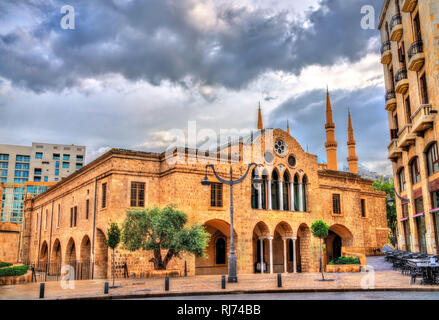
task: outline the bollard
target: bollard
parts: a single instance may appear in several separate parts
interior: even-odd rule
[[[165,280],[165,291],[169,291],[169,277],[166,277]]]
[[[109,292],[109,283],[107,282],[105,282],[104,287],[104,294],[108,294]]]
[[[184,275],[186,278],[187,274],[187,263],[185,259],[184,271]]]
[[[278,274],[277,277],[277,281],[278,287],[282,287],[282,279],[281,274]]]
[[[40,283],[40,291],[39,298],[42,299],[44,298],[45,288],[45,283]]]
[[[222,275],[221,282],[221,287],[222,289],[226,289],[226,276],[224,275]]]

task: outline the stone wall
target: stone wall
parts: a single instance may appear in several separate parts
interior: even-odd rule
[[[18,261],[19,247],[20,228],[20,224],[16,223],[4,222],[0,222],[0,261],[7,262],[15,263]]]

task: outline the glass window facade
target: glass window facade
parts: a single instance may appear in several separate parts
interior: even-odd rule
[[[43,153],[39,152],[38,151],[35,155],[35,158],[38,159],[42,159],[43,157]]]
[[[63,162],[62,167],[63,168],[69,168],[70,163],[68,162]]]
[[[53,154],[53,160],[60,160],[60,154]]]
[[[68,154],[64,154],[63,157],[63,161],[69,161],[70,159],[70,155]]]
[[[0,160],[2,160],[9,161],[9,154],[0,154]]]
[[[30,162],[30,156],[22,155],[17,155],[16,158],[16,162]]]

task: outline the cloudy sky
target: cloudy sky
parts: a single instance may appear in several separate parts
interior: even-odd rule
[[[303,147],[325,159],[324,113],[326,85],[330,87],[338,142],[339,166],[344,166],[347,153],[347,109],[351,110],[360,162],[376,172],[390,174],[390,164],[387,158],[388,128],[384,102],[383,78],[379,52],[380,44],[378,31],[361,29],[361,7],[371,4],[375,9],[376,26],[383,0],[70,0],[1,0],[0,8],[0,143],[29,145],[31,141],[86,145],[88,162],[112,147],[158,151],[164,151],[171,141],[169,131],[173,129],[187,130],[189,121],[196,121],[197,129],[225,130],[229,132],[254,129],[257,121],[257,104],[261,101],[265,127],[284,127],[288,118],[293,134]],[[75,8],[75,30],[61,29],[61,7],[67,3]]]

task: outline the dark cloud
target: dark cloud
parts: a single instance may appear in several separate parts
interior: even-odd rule
[[[12,16],[18,10],[28,10],[30,15],[42,22],[31,28],[22,28],[19,24],[0,36],[0,76],[10,80],[15,84],[37,91],[58,90],[78,85],[81,79],[116,73],[134,81],[142,79],[158,85],[165,79],[178,83],[188,77],[199,83],[209,85],[222,85],[229,88],[238,89],[265,72],[270,70],[296,73],[309,64],[331,65],[338,59],[345,57],[351,61],[356,61],[368,52],[370,39],[378,35],[377,30],[362,30],[360,26],[361,15],[360,10],[363,5],[375,5],[377,16],[382,2],[377,0],[322,0],[320,10],[307,12],[307,17],[312,23],[312,27],[304,28],[302,21],[290,21],[287,12],[278,12],[268,16],[264,10],[252,10],[222,6],[215,12],[223,27],[213,28],[197,27],[187,14],[194,7],[194,0],[135,0],[129,1],[111,0],[78,0],[70,1],[76,12],[76,30],[64,30],[60,29],[61,5],[58,1],[27,0],[22,2],[0,2],[0,11]]]
[[[334,120],[336,127],[335,131],[338,144],[338,162],[345,164],[347,156],[347,118],[348,108],[350,108],[354,129],[354,133],[357,144],[357,154],[361,163],[368,164],[373,169],[380,172],[389,172],[390,163],[387,159],[387,146],[389,139],[388,127],[386,113],[383,107],[384,103],[383,91],[382,87],[369,87],[353,91],[338,90],[331,92],[331,98]],[[326,105],[326,90],[313,90],[297,97],[292,97],[273,111],[270,115],[269,126],[274,127],[286,128],[286,119],[290,120],[291,133],[299,142],[305,150],[308,144],[310,152],[319,155],[322,159],[326,159],[326,153],[324,145],[326,139],[324,125],[326,121],[325,109]]]

